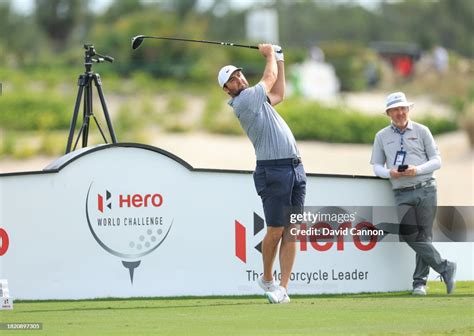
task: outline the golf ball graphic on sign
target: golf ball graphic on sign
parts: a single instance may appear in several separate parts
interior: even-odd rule
[[[88,189],[85,206],[87,223],[91,233],[96,242],[105,250],[111,254],[122,259],[123,265],[129,269],[131,282],[133,283],[134,269],[139,266],[141,258],[157,249],[165,240],[171,229],[173,220],[167,211],[165,198],[160,192],[152,192],[113,190],[105,186],[98,186],[92,182]]]

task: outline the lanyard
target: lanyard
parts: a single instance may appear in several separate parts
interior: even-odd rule
[[[400,139],[401,151],[403,151],[404,138],[403,137],[407,129],[405,127],[405,130],[403,132],[401,131],[396,127],[392,125],[391,126],[392,130],[396,133],[400,135]]]

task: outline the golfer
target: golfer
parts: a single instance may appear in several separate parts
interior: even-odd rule
[[[424,125],[409,120],[409,112],[414,103],[408,102],[403,92],[395,92],[387,96],[385,112],[391,119],[391,124],[378,132],[375,137],[372,154],[371,163],[376,175],[383,178],[389,178],[392,185],[400,221],[400,236],[416,252],[416,264],[413,276],[413,295],[426,295],[426,284],[430,267],[440,274],[446,285],[448,295],[454,291],[455,283],[456,263],[443,259],[432,243],[432,228],[436,213],[437,201],[437,194],[436,183],[433,172],[441,167],[441,158],[430,130]]]
[[[229,103],[244,130],[255,148],[257,162],[255,171],[253,176],[257,192],[262,200],[267,229],[262,245],[263,265],[263,276],[258,279],[258,284],[264,291],[270,303],[289,303],[290,299],[287,293],[288,284],[296,253],[296,245],[293,238],[289,233],[291,228],[286,211],[291,207],[303,207],[306,191],[306,176],[296,144],[294,136],[286,123],[273,107],[284,99],[285,85],[284,58],[281,47],[269,44],[261,44],[257,47],[267,62],[260,82],[254,86],[250,87],[241,69],[231,65],[224,66],[218,73],[218,83],[231,98]],[[281,281],[277,286],[273,274],[273,266],[277,251],[280,244],[279,255],[281,274]]]

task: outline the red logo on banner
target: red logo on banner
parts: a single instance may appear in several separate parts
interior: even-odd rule
[[[246,248],[247,244],[246,239],[246,230],[245,226],[240,223],[239,221],[235,220],[235,256],[245,263],[246,263]],[[254,212],[253,231],[253,236],[255,236],[264,229],[264,219],[255,213]],[[262,244],[261,240],[254,248],[261,253]]]
[[[317,235],[303,236],[301,235],[295,236],[300,243],[300,251],[307,251],[308,243],[315,251],[324,252],[330,250],[336,242],[336,249],[339,251],[343,251],[346,242],[343,235],[339,234],[334,235]],[[377,243],[377,235],[371,235],[369,242],[363,242],[358,235],[352,235],[351,239],[356,248],[362,251],[369,251],[375,247]],[[356,230],[367,229],[375,229],[374,225],[368,222],[360,222],[355,227]],[[330,230],[333,227],[327,223],[321,222],[313,226],[313,228],[318,229],[326,228]],[[349,221],[340,225],[337,229],[341,231],[345,229],[351,229],[352,225]],[[301,224],[301,229],[304,230],[307,228],[305,224]]]
[[[140,194],[135,194],[131,195],[119,195],[119,208],[126,207],[130,207],[134,208],[147,207],[151,206],[154,207],[158,207],[162,206],[163,202],[163,196],[160,194],[148,194],[144,195]]]
[[[105,202],[104,201],[104,197],[100,194],[98,194],[98,209],[102,214],[104,211],[104,203],[106,202],[107,202],[106,207],[110,209],[112,209],[112,205],[110,200],[111,196],[111,194],[107,189],[106,191]]]
[[[236,220],[235,221],[235,254],[239,259],[245,263],[246,263],[246,228],[240,223]]]
[[[6,231],[2,228],[0,228],[0,256],[3,256],[7,251],[9,247],[9,237]]]
[[[162,206],[163,202],[163,195],[155,193],[157,194],[144,194],[146,195],[138,194],[125,195],[119,194],[118,197],[118,206],[121,208],[129,208],[152,207],[158,207]],[[103,213],[105,208],[106,207],[112,210],[112,194],[107,189],[106,191],[105,197],[99,193],[97,196],[97,205],[99,212]]]
[[[335,245],[336,251],[344,251],[344,246],[348,241],[352,242],[357,249],[361,251],[368,251],[373,249],[376,245],[378,240],[377,235],[371,235],[369,241],[364,241],[357,235],[351,235],[351,239],[346,242],[344,235],[338,234],[333,235],[296,235],[296,239],[299,244],[299,249],[302,253],[308,251],[308,246],[314,250],[320,252],[324,252],[330,250]],[[246,264],[247,241],[246,236],[246,227],[237,220],[235,220],[235,256]],[[375,226],[371,223],[363,221],[353,227],[351,222],[342,223],[337,229],[340,233],[345,229],[361,230],[366,229],[375,229]],[[253,236],[255,236],[264,229],[264,219],[254,213],[254,225]],[[329,230],[333,227],[327,223],[321,222],[314,225],[313,228],[318,230],[324,228]],[[261,253],[262,244],[261,240],[254,248]],[[306,224],[301,224],[299,229],[306,230],[307,228]]]

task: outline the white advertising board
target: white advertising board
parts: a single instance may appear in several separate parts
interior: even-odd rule
[[[169,153],[153,147],[135,144],[116,144],[95,147],[75,152],[55,162],[46,171],[0,175],[1,205],[0,212],[0,278],[8,280],[11,294],[17,299],[69,299],[113,297],[204,295],[243,295],[261,293],[255,281],[262,268],[261,255],[257,248],[265,233],[261,202],[255,191],[251,172],[194,169],[185,162]],[[405,244],[368,242],[311,242],[300,238],[297,242],[298,254],[293,272],[290,293],[337,293],[391,291],[410,289],[415,254]],[[306,204],[313,206],[392,206],[393,198],[388,182],[380,179],[349,176],[308,175]]]

